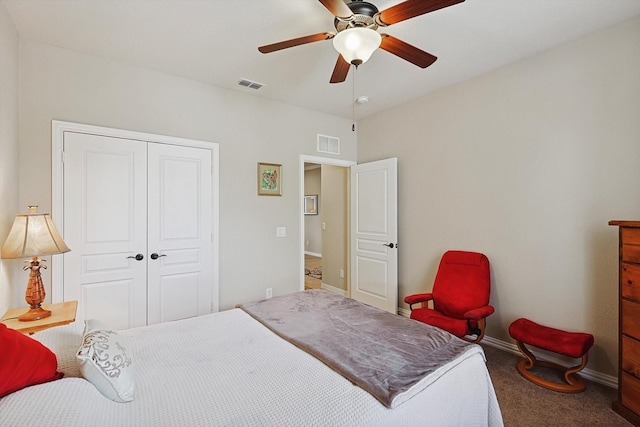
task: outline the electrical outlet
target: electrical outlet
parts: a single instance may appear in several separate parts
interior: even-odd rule
[[[309,240],[306,240],[306,246],[309,246],[310,242]]]
[[[273,294],[272,296],[272,288],[267,288],[266,291],[266,298],[272,298]]]
[[[344,278],[344,271],[345,270],[341,269],[339,271],[339,276],[340,278]]]

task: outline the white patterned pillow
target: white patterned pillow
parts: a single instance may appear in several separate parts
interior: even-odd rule
[[[117,402],[128,402],[133,400],[135,387],[134,382],[134,370],[131,356],[132,354],[128,337],[120,335],[94,320],[87,320],[85,324],[85,331],[83,335],[83,341],[77,353],[78,363],[82,376],[90,382],[106,397]]]

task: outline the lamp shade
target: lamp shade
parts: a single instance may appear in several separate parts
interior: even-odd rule
[[[70,251],[57,230],[50,215],[37,213],[37,206],[29,206],[30,214],[17,214],[7,239],[1,249],[1,257],[4,259],[24,258],[37,256],[58,254]]]
[[[379,33],[372,29],[364,27],[356,27],[340,31],[333,39],[334,48],[341,54],[345,61],[355,65],[359,65],[367,61],[375,50],[381,45],[381,37]]]

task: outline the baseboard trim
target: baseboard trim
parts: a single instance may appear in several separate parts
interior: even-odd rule
[[[617,377],[601,373],[585,367],[579,374],[586,379],[605,386],[616,389],[618,388],[618,379]],[[522,355],[518,349],[517,345],[514,343],[507,342],[485,335],[481,343],[518,355]],[[563,365],[566,365],[566,361],[547,353],[542,354],[538,351],[531,351],[537,358]],[[410,310],[404,308],[398,307],[398,314],[406,317],[410,317]]]
[[[325,283],[321,283],[321,289],[329,291],[338,294],[342,296],[347,296],[346,290],[329,285]]]
[[[410,317],[410,315],[411,311],[408,309],[398,307],[397,312],[397,314],[401,315],[405,317]]]
[[[322,258],[322,254],[308,251],[304,251],[304,254],[307,255],[313,256],[317,257]]]

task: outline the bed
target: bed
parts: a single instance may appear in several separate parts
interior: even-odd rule
[[[31,425],[35,420],[49,426],[374,426],[428,425],[433,426],[503,426],[499,407],[480,346],[466,343],[450,334],[421,323],[380,311],[327,291],[313,290],[244,305],[238,308],[199,317],[126,330],[112,333],[128,340],[133,353],[135,390],[133,401],[122,403],[110,400],[79,372],[76,354],[83,341],[83,324],[77,323],[40,332],[32,336],[57,354],[58,370],[65,373],[65,378],[24,388],[0,398],[0,424],[7,426]],[[359,331],[372,330],[381,338],[388,329],[403,339],[414,339],[403,332],[408,325],[417,325],[429,334],[435,330],[441,342],[433,347],[436,351],[452,344],[460,354],[449,362],[430,368],[430,372],[399,388],[392,399],[387,401],[361,387],[358,380],[350,377],[349,368],[333,368],[325,349],[331,347],[343,350],[357,345],[358,340],[382,349],[373,351],[390,358],[382,364],[395,365],[387,348],[374,342],[378,338],[358,332],[358,338],[335,345],[318,340],[318,334],[344,338],[344,331],[354,327]],[[315,306],[329,322],[319,323],[306,309]],[[371,315],[354,321],[352,306]],[[397,373],[383,372],[380,378],[403,377]],[[363,364],[368,368],[374,364],[373,357]],[[282,314],[283,309],[292,309],[291,316]],[[327,300],[331,305],[328,313],[323,305]]]

